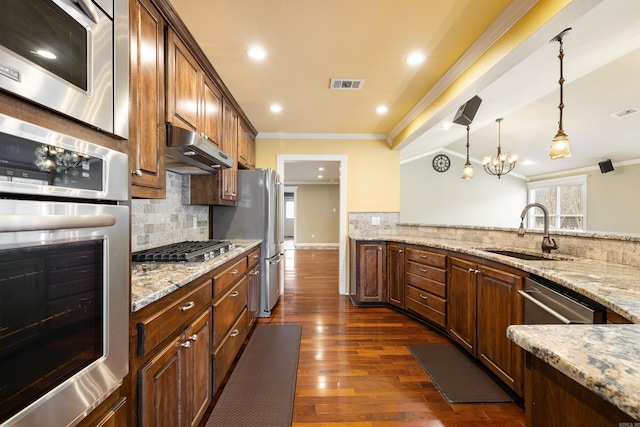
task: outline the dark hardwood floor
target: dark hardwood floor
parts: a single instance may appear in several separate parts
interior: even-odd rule
[[[448,338],[430,327],[392,309],[384,307],[354,307],[348,297],[338,295],[338,250],[285,250],[285,291],[270,318],[259,319],[258,324],[274,323],[278,324],[291,323],[303,325],[302,336],[293,419],[293,427],[329,427],[338,426],[361,427],[414,426],[505,426],[524,427],[524,411],[519,404],[474,404],[452,405],[446,403],[407,349],[407,344],[449,342]],[[201,426],[205,424],[208,417],[206,413]]]

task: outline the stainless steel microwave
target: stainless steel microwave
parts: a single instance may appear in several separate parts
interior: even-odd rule
[[[106,132],[128,138],[128,0],[3,0],[0,18],[0,88],[33,102],[56,111]]]

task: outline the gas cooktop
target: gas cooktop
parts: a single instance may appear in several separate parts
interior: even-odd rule
[[[214,240],[209,240],[205,241],[188,241],[176,243],[132,253],[132,262],[163,262],[167,263],[188,262],[203,262],[225,253],[234,248],[235,246],[232,242],[228,241]]]

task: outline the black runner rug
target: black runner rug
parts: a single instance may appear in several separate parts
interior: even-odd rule
[[[505,389],[506,387],[493,378],[480,363],[473,360],[452,344],[420,344],[407,347],[446,401],[451,404],[466,403],[507,403],[514,402],[512,395]]]
[[[259,325],[255,330],[214,407],[205,427],[258,427],[291,427],[302,327],[298,325]]]

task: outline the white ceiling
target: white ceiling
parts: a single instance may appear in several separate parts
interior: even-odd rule
[[[438,0],[322,0],[170,0],[262,138],[282,134],[360,134],[367,137],[395,135],[419,102],[435,87],[445,84],[447,73],[464,66],[488,48],[490,44],[532,6],[537,0],[450,0],[445,2]],[[525,179],[565,170],[596,166],[597,162],[609,158],[616,163],[640,158],[640,113],[617,120],[608,114],[631,107],[640,108],[640,86],[636,77],[640,68],[640,0],[605,0],[583,15],[600,0],[574,0],[564,11],[486,74],[438,112],[400,147],[402,162],[444,150],[450,154],[464,156],[465,128],[456,124],[445,131],[459,105],[477,93],[483,101],[471,126],[471,156],[474,161],[496,151],[498,129],[494,119],[502,116],[502,149],[518,153],[521,159],[514,172]],[[572,158],[552,161],[547,156],[551,140],[557,130],[559,94],[558,42],[547,42],[567,26],[574,28],[564,40],[565,60],[564,128],[571,141]],[[330,78],[364,78],[363,91],[328,91]],[[263,63],[250,62],[245,52],[252,44],[261,44],[269,54]],[[403,61],[406,54],[417,49],[426,53],[427,61],[418,68],[409,68]],[[276,116],[268,110],[273,101],[282,105],[284,111]],[[379,117],[374,111],[378,104],[389,105],[389,113]],[[287,162],[286,181],[294,178]],[[260,139],[260,143],[269,144],[269,139]],[[306,171],[315,176],[314,167]]]

